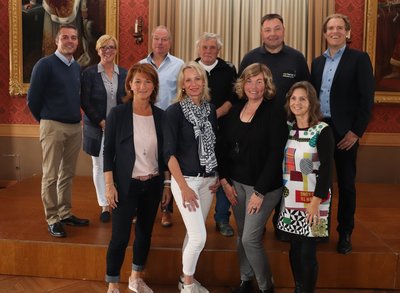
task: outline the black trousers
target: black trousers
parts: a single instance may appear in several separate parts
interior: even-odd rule
[[[330,125],[333,131],[335,142],[335,148],[334,157],[337,176],[339,200],[338,201],[338,208],[337,219],[338,223],[337,230],[339,234],[351,234],[354,228],[354,218],[356,207],[356,190],[355,183],[357,154],[359,146],[358,140],[349,150],[339,150],[336,145],[343,139],[343,135],[339,135],[334,126],[332,119],[326,118],[323,120]]]
[[[317,243],[315,239],[302,237],[298,237],[294,236],[291,240],[291,244],[289,253],[290,263],[293,275],[295,281],[296,291],[294,292],[305,293],[313,293],[315,289],[316,284],[318,275],[318,264],[316,254]]]
[[[162,192],[162,188],[161,175],[145,181],[141,181],[133,179],[131,180],[130,189],[128,196],[119,198],[119,202],[117,208],[112,211],[112,234],[107,253],[107,259],[106,280],[119,281],[120,270],[124,261],[125,251],[130,238],[133,216],[136,215],[137,219],[135,226],[135,239],[133,245],[133,259],[132,261],[134,270],[141,271],[144,269],[150,248],[153,226],[160,201]]]
[[[341,234],[351,234],[354,228],[354,218],[356,207],[356,188],[355,183],[357,154],[359,146],[358,141],[348,150],[339,150],[336,146],[334,157],[337,175],[339,200],[338,201],[338,209],[337,218],[338,222],[337,231]],[[336,145],[340,140],[335,138]]]

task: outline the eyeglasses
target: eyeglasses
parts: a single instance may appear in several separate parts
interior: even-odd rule
[[[114,46],[103,46],[99,48],[104,51],[110,50],[114,50],[117,48]]]

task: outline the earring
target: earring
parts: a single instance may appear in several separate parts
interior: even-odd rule
[[[182,89],[182,93],[185,93],[185,89],[183,87]]]

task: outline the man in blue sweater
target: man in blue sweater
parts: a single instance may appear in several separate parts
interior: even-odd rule
[[[27,97],[27,104],[32,114],[40,124],[40,140],[42,148],[42,172],[41,195],[49,233],[55,237],[64,237],[67,235],[62,225],[83,226],[89,225],[89,220],[78,218],[71,213],[71,206],[72,180],[75,174],[76,164],[82,140],[80,120],[81,120],[80,105],[80,66],[74,59],[73,55],[78,45],[78,31],[74,25],[61,25],[56,36],[57,49],[55,53],[39,60],[35,65],[32,72],[29,91]]]

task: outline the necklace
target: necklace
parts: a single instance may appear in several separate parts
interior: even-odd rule
[[[151,154],[152,150],[151,146],[152,142],[151,136],[153,135],[153,131],[151,121],[152,123],[153,116],[144,116],[133,113],[134,127],[134,136],[135,140],[139,138],[139,141],[134,142],[136,150],[141,153],[143,157],[147,157],[148,154]]]
[[[253,111],[247,120],[245,120],[243,119],[245,115],[245,112],[249,112],[248,109],[248,102],[247,102],[244,107],[240,114],[240,120],[243,122],[247,123],[251,122],[251,121],[253,118],[258,108],[258,107]]]

